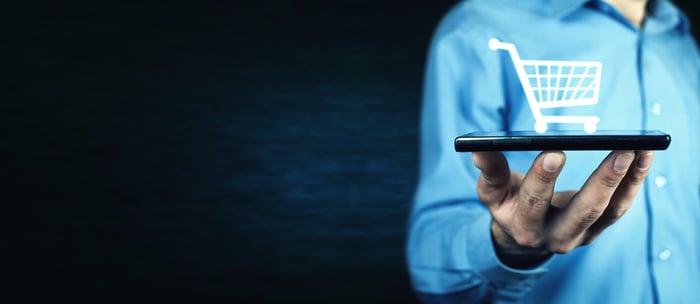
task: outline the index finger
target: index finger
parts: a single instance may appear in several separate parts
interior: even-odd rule
[[[477,192],[481,201],[490,208],[494,207],[501,203],[510,190],[510,171],[508,163],[504,155],[499,152],[472,152],[472,160],[474,164],[481,172],[477,185]]]

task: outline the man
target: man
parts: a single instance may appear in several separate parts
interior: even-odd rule
[[[422,117],[420,181],[414,199],[407,252],[414,289],[423,301],[441,303],[477,302],[636,303],[689,303],[700,299],[700,157],[700,58],[686,19],[668,0],[620,0],[593,1],[579,0],[468,0],[456,5],[442,21],[434,36],[426,68]],[[659,129],[673,136],[668,151],[561,152],[455,153],[453,147],[454,137],[473,131],[532,130],[535,122],[509,52],[490,50],[487,42],[493,38],[515,45],[522,59],[581,61],[598,61],[603,64],[597,105],[554,109],[556,115],[578,115],[595,112],[600,118],[598,130]],[[571,125],[552,124],[549,129],[577,128]]]

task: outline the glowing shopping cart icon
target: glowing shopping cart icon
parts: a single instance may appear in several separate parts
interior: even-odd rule
[[[584,130],[588,133],[596,132],[597,124],[601,119],[597,116],[546,116],[541,113],[540,109],[551,108],[581,106],[597,104],[600,79],[602,67],[602,62],[562,61],[538,60],[521,60],[514,44],[502,42],[493,37],[488,44],[492,50],[505,50],[509,52],[524,90],[530,107],[536,121],[534,127],[536,132],[543,133],[547,130],[547,123],[582,123]]]

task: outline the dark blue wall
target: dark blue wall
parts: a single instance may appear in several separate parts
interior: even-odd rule
[[[258,1],[173,3],[108,1],[90,4],[19,3],[10,45],[11,79],[6,82],[11,98],[2,103],[3,130],[9,131],[3,147],[6,212],[12,219],[8,249],[13,289],[30,298],[46,294],[56,297],[105,300],[126,298],[248,300],[258,302],[413,302],[403,252],[406,223],[417,172],[418,114],[423,63],[430,35],[440,17],[454,1]]]
[[[4,124],[13,147],[4,171],[13,204],[20,207],[12,230],[13,280],[24,296],[51,295],[105,300],[139,296],[162,298],[209,298],[282,302],[413,302],[405,267],[403,247],[406,222],[417,171],[417,127],[422,68],[430,32],[452,1],[410,3],[402,1],[253,1],[224,4],[213,2],[176,3],[101,1],[97,4],[17,4],[24,16],[17,18],[14,37],[20,46],[12,60],[20,63],[9,84],[14,102],[3,104]]]

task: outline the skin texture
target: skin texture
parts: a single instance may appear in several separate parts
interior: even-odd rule
[[[534,266],[554,253],[567,253],[577,247],[590,243],[608,227],[620,218],[630,207],[648,173],[654,155],[653,151],[612,151],[600,164],[579,191],[553,192],[554,184],[565,163],[565,154],[560,151],[546,151],[538,155],[528,172],[524,175],[510,170],[506,159],[501,152],[481,152],[473,153],[473,163],[482,171],[477,186],[477,191],[482,202],[487,206],[493,217],[491,231],[497,254],[503,263],[515,268],[528,268]]]

